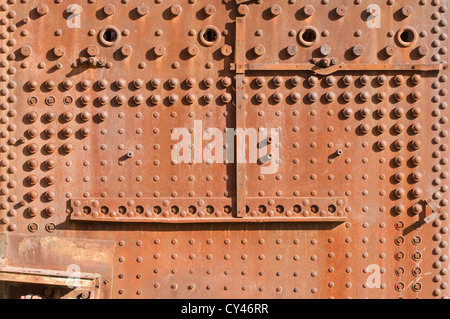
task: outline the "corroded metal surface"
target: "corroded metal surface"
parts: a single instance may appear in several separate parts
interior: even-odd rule
[[[448,0],[303,1],[181,0],[123,1],[85,0],[74,3],[59,1],[9,0],[0,5],[0,170],[0,296],[17,298],[448,298],[448,34]],[[80,286],[70,288],[63,277],[71,277],[79,276]]]

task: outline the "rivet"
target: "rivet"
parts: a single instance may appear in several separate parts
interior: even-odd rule
[[[131,55],[133,51],[132,47],[129,45],[124,45],[120,50],[120,51],[123,56],[127,57]]]
[[[46,15],[49,11],[49,9],[47,5],[43,4],[39,4],[36,9],[37,13],[41,16],[42,16]]]
[[[320,52],[323,56],[327,56],[331,54],[332,50],[330,45],[326,44],[325,44],[321,46],[319,50]]]
[[[339,5],[335,10],[336,14],[340,17],[344,17],[348,12],[348,8],[344,5]]]
[[[108,16],[110,16],[116,13],[116,9],[114,5],[111,3],[106,4],[103,8],[103,12]]]
[[[173,16],[178,16],[182,13],[182,9],[180,5],[176,4],[170,7],[170,12],[171,12]]]
[[[145,3],[141,3],[143,4],[138,5],[136,9],[137,11],[140,16],[144,16],[144,15],[148,14],[149,10],[149,8]]]
[[[273,16],[277,16],[281,14],[282,10],[282,8],[278,5],[273,5],[270,7],[270,11]]]

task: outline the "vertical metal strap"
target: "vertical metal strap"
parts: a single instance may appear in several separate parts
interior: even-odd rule
[[[245,77],[245,19],[239,16],[236,20],[236,41],[235,52],[236,74],[236,129],[240,128],[245,129],[246,127],[246,110],[245,87],[244,81]],[[241,218],[245,216],[246,212],[246,165],[245,161],[241,162],[237,161],[236,164],[237,171],[236,176],[236,202],[237,210],[236,217]],[[236,160],[240,157],[237,155],[242,153],[245,160],[246,148],[245,138],[243,143],[239,143],[237,138],[236,149]]]

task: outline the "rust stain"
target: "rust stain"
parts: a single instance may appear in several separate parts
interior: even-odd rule
[[[22,240],[18,245],[18,250],[20,254],[24,255],[24,257],[35,257],[41,255],[50,254],[59,255],[63,259],[68,256],[75,261],[86,262],[96,262],[107,263],[110,259],[110,255],[108,251],[98,249],[98,245],[84,242],[79,244],[71,240],[66,240],[65,238],[53,237],[43,237],[41,238],[35,237],[33,238],[27,238]]]

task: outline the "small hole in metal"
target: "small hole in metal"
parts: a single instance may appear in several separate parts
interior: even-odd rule
[[[294,205],[293,207],[293,211],[296,213],[299,213],[303,210],[302,209],[300,205]]]
[[[318,213],[319,211],[319,207],[316,205],[312,205],[310,209],[312,213]]]
[[[314,30],[310,29],[306,29],[303,33],[302,35],[302,39],[306,42],[315,42],[317,38],[316,32]]]
[[[400,34],[400,36],[401,40],[406,43],[410,43],[414,41],[415,40],[415,36],[414,34],[411,30],[407,29]]]
[[[113,42],[117,40],[117,32],[113,29],[106,29],[103,35],[103,39],[108,42]]]
[[[203,35],[203,39],[208,42],[215,42],[217,40],[218,36],[217,31],[213,29],[206,29]]]
[[[281,205],[277,205],[276,208],[277,213],[282,214],[284,211],[284,207]]]
[[[258,211],[262,214],[266,213],[267,209],[264,205],[260,205],[258,208]]]
[[[308,47],[311,46],[318,41],[319,37],[319,32],[315,27],[309,26],[307,26],[300,30],[298,37],[301,44]]]
[[[142,214],[144,212],[144,208],[141,206],[137,206],[136,209],[136,213],[138,214]]]

